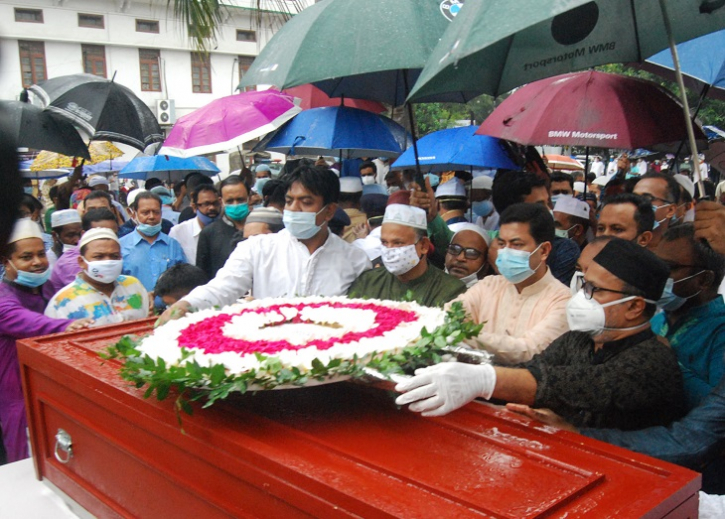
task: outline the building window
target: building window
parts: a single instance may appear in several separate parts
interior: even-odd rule
[[[44,42],[23,41],[19,41],[20,60],[22,81],[23,87],[28,87],[39,82],[44,81],[47,77],[45,59]]]
[[[39,23],[43,23],[43,14],[42,10],[37,9],[33,9],[15,8],[15,21],[18,22]]]
[[[238,56],[239,72],[239,79],[241,83],[241,81],[251,66],[255,58],[254,56]],[[244,88],[244,91],[252,91],[256,90],[256,86],[248,86]]]
[[[236,30],[236,37],[237,41],[252,42],[257,42],[256,32],[251,30]]]
[[[192,86],[192,91],[195,93],[211,93],[211,73],[210,56],[209,54],[191,53]]]
[[[160,50],[150,49],[139,49],[139,54],[141,78],[141,91],[161,91],[159,62],[160,54]]]
[[[82,51],[84,72],[102,77],[107,77],[105,51],[105,47],[96,45],[89,45],[81,44]]]
[[[136,19],[136,31],[138,32],[155,33],[159,34],[159,22],[157,21],[144,20]]]
[[[105,16],[101,15],[78,13],[78,26],[88,28],[95,28],[104,29],[104,17]]]

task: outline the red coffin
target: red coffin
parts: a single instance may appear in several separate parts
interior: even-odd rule
[[[18,343],[37,478],[47,480],[92,514],[101,517],[197,518],[236,517],[285,518],[306,517],[429,518],[612,518],[697,518],[699,475],[688,470],[577,435],[547,428],[493,406],[475,403],[440,419],[426,419],[396,407],[387,392],[349,383],[240,395],[183,418],[183,433],[177,421],[172,398],[166,401],[147,400],[118,376],[119,363],[102,363],[96,353],[126,334],[141,334],[151,330],[151,319],[74,333],[30,339]],[[65,465],[55,458],[57,430],[64,429],[71,438],[73,455]]]

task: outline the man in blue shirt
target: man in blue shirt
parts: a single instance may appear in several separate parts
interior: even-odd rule
[[[161,218],[162,202],[158,195],[144,191],[137,196],[132,205],[134,211],[139,222],[134,231],[120,239],[123,262],[123,274],[138,278],[149,293],[153,290],[158,278],[167,268],[180,263],[187,263],[182,247],[178,242],[161,231]]]
[[[666,338],[676,353],[683,375],[688,409],[694,408],[719,383],[724,371],[723,355],[725,351],[725,303],[718,291],[725,269],[725,258],[697,239],[693,225],[686,223],[669,228],[654,251],[670,268],[670,277],[658,305],[665,311],[652,318],[651,325],[655,333]]]

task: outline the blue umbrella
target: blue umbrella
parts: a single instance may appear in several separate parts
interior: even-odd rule
[[[119,178],[147,180],[151,178],[157,178],[165,180],[172,180],[179,179],[191,172],[199,172],[208,176],[212,176],[220,172],[219,168],[211,161],[203,157],[198,157],[182,158],[164,155],[157,155],[155,156],[144,156],[136,157],[125,166],[119,173]]]
[[[687,86],[700,91],[707,88],[711,97],[725,99],[725,29],[676,45],[681,68]],[[674,66],[671,53],[668,49],[654,55],[647,59],[643,68],[674,80]]]
[[[343,158],[384,157],[396,157],[404,152],[411,140],[404,128],[390,119],[364,110],[342,106],[315,108],[301,112],[274,133],[267,136],[255,147],[253,151],[271,151],[293,155],[311,156],[326,155],[334,155]]]
[[[129,164],[129,161],[109,159],[111,160],[102,161],[96,164],[83,166],[83,170],[84,174],[89,175],[98,174],[107,175],[121,170]]]
[[[419,139],[417,144],[421,170],[428,171],[466,170],[472,167],[477,168],[495,168],[518,169],[517,165],[512,161],[501,140],[493,137],[482,135],[476,135],[477,126],[460,127],[441,130],[429,134]],[[415,156],[411,147],[392,164],[391,169],[415,168]]]

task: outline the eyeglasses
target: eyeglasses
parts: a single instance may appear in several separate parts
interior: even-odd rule
[[[666,205],[670,205],[675,203],[671,201],[648,194],[639,195],[646,200],[651,204],[654,201],[658,201],[662,202]]]
[[[479,259],[483,254],[482,252],[473,248],[465,248],[459,245],[455,244],[450,244],[447,249],[448,253],[455,257],[459,256],[463,251],[465,259],[474,260]]]
[[[632,294],[627,292],[605,288],[595,286],[595,285],[590,282],[585,280],[582,285],[582,289],[585,295],[586,299],[591,300],[595,292],[603,291],[617,293],[629,296],[636,296],[636,294]]]
[[[552,190],[551,193],[553,195],[571,195],[572,193],[571,191],[563,189],[558,189],[560,190]]]

